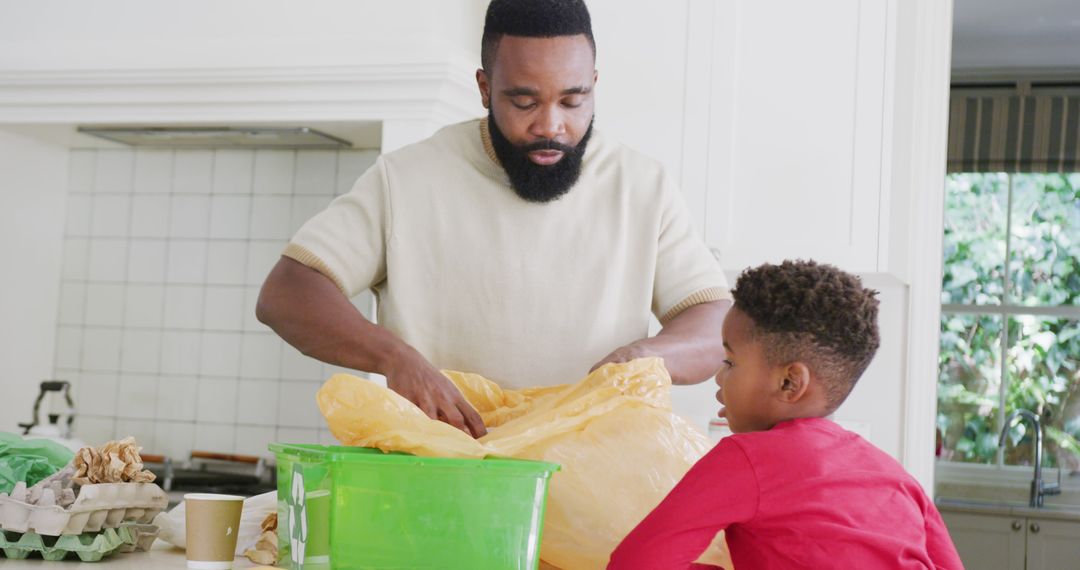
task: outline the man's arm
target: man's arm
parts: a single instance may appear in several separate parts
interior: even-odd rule
[[[367,320],[329,278],[290,258],[282,257],[271,272],[261,290],[256,309],[257,318],[302,353],[322,361],[352,369],[381,374],[387,378],[388,386],[420,407],[429,417],[443,421],[477,437],[486,434],[482,419],[451,382],[437,370],[417,351],[386,329]]]
[[[591,371],[607,363],[627,362],[636,358],[657,356],[662,357],[674,384],[695,384],[709,378],[718,371],[724,358],[721,333],[724,318],[732,303],[727,300],[720,300],[695,305],[684,310],[669,321],[656,336],[636,341],[628,345],[618,348],[592,367]]]

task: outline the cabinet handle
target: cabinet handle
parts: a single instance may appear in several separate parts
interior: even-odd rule
[[[1013,521],[1012,522],[1011,527],[1013,531],[1017,531],[1021,530],[1023,526],[1021,522],[1016,520],[1015,520]]]
[[[1040,527],[1038,523],[1037,523],[1032,522],[1029,528],[1032,533],[1037,533],[1040,531]]]

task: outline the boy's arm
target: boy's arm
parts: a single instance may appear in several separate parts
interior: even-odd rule
[[[963,570],[964,568],[946,527],[937,509],[927,497],[927,504],[924,508],[924,516],[926,531],[926,544],[927,552],[936,570]]]
[[[613,553],[608,566],[609,570],[646,568],[659,570],[695,568],[694,561],[698,559],[718,532],[732,524],[750,520],[757,513],[759,489],[753,468],[742,448],[730,438],[722,441],[695,465],[658,506],[627,536]]]

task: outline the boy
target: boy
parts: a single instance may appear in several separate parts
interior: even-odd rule
[[[720,530],[724,530],[735,569],[963,569],[938,511],[917,482],[891,457],[825,418],[839,407],[870,362],[879,344],[876,292],[863,288],[858,278],[830,266],[808,261],[787,262],[744,270],[733,291],[735,303],[724,322],[722,332],[727,359],[716,377],[721,417],[727,417],[732,432],[694,466],[664,500],[624,540],[611,557],[609,569],[684,569],[704,566],[693,564]]]

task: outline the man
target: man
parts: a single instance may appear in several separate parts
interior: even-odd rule
[[[389,386],[430,415],[479,437],[487,432],[478,414],[438,369],[456,369],[480,374],[512,388],[573,382],[598,365],[652,355],[662,355],[675,383],[695,383],[713,375],[721,364],[720,328],[730,300],[725,279],[703,243],[695,237],[678,191],[655,162],[593,133],[595,47],[589,14],[582,0],[493,0],[487,11],[477,83],[488,117],[444,128],[429,139],[382,156],[347,193],[299,230],[264,284],[257,307],[257,317],[305,354],[343,367],[383,374]],[[371,287],[378,298],[378,326],[366,320],[347,299]],[[658,336],[647,338],[650,309],[664,324]]]

